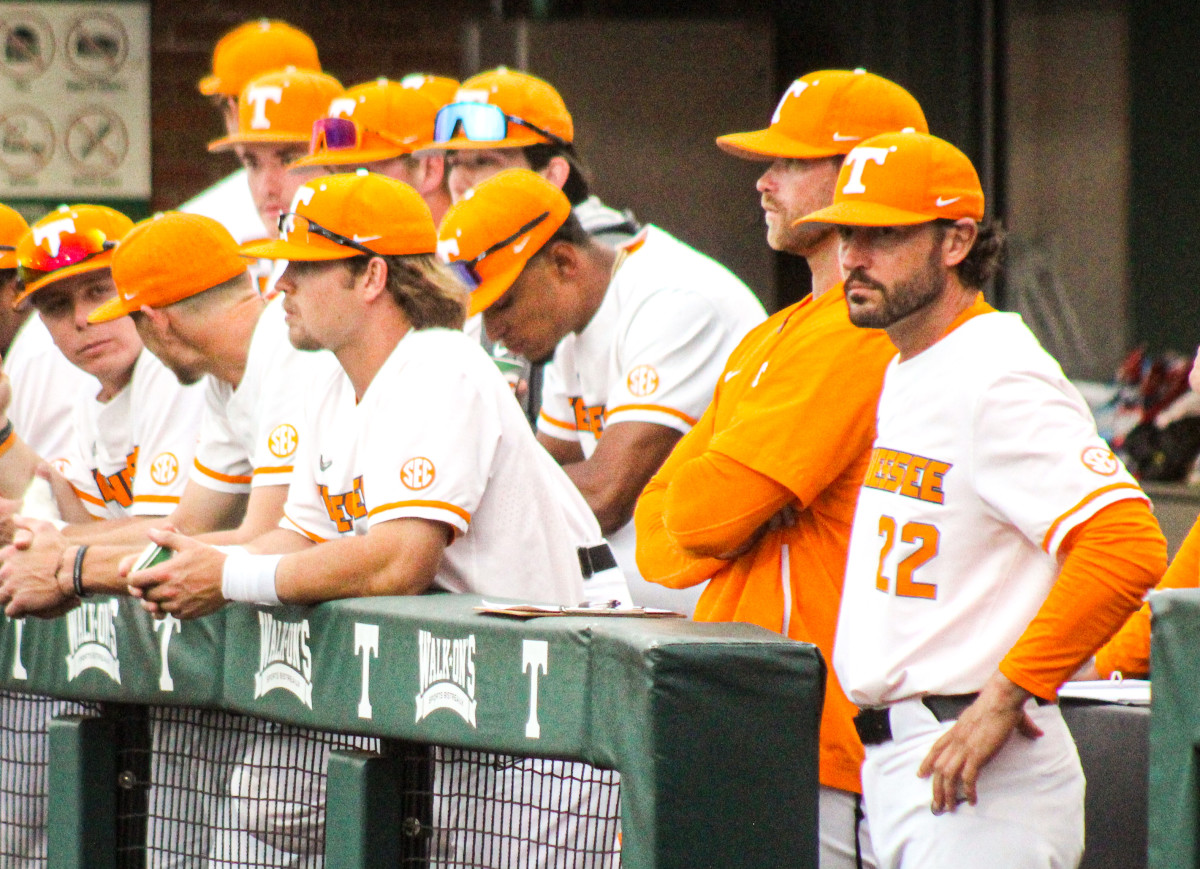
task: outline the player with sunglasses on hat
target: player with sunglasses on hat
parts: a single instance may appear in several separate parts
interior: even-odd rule
[[[28,299],[49,331],[57,347],[68,360],[100,381],[98,391],[77,397],[74,419],[74,450],[55,466],[71,487],[58,489],[61,515],[76,521],[166,515],[178,502],[192,457],[203,398],[198,390],[180,386],[170,372],[144,347],[131,321],[94,326],[87,317],[116,293],[110,268],[114,247],[133,225],[125,215],[100,205],[62,206],[34,224],[18,243],[16,253],[24,285],[16,304]],[[10,498],[21,497],[41,460],[7,418],[0,430],[0,494]]]
[[[237,134],[239,127],[238,98],[250,80],[262,74],[291,67],[321,72],[316,45],[308,35],[285,22],[263,18],[247,22],[226,33],[214,48],[211,73],[198,82],[199,92],[210,98],[221,116],[227,135]],[[205,215],[220,221],[239,243],[264,238],[270,233],[258,213],[251,191],[247,170],[244,166],[178,207],[180,211]]]
[[[839,173],[832,204],[801,218],[804,223],[836,226],[850,320],[861,329],[884,329],[899,351],[887,368],[878,408],[876,438],[854,515],[833,663],[847,696],[861,708],[855,722],[864,746],[863,789],[876,856],[889,869],[974,866],[1013,869],[1078,866],[1084,847],[1084,782],[1075,745],[1056,704],[1058,688],[1138,606],[1165,568],[1166,544],[1140,488],[1098,434],[1087,404],[1017,315],[998,312],[985,302],[980,288],[998,268],[1003,234],[985,215],[983,190],[971,161],[953,145],[929,135],[903,131],[875,136],[852,149]]]
[[[761,306],[749,289],[724,267],[652,225],[616,251],[585,233],[563,192],[540,175],[525,169],[510,169],[485,180],[453,206],[439,229],[441,252],[471,289],[471,313],[481,313],[489,335],[534,362],[550,360],[537,424],[539,440],[578,486],[612,543],[622,570],[634,585],[634,600],[688,606],[658,586],[637,586],[631,517],[638,494],[683,433],[687,432],[707,407],[724,361],[743,335],[765,317]]]
[[[631,238],[640,227],[630,212],[622,213],[605,205],[590,190],[584,169],[574,148],[574,122],[557,90],[543,80],[530,74],[499,67],[464,80],[453,101],[440,109],[437,116],[433,147],[446,151],[450,192],[455,202],[485,179],[507,168],[525,168],[539,173],[565,193],[583,229],[605,243],[616,244]]]
[[[314,122],[309,154],[292,164],[293,169],[314,166],[323,167],[331,173],[351,171],[361,168],[402,181],[417,190],[430,208],[435,223],[439,223],[451,203],[445,170],[445,160],[442,152],[421,150],[433,141],[435,115],[457,90],[459,83],[451,78],[419,74],[408,75],[396,82],[382,78],[350,88],[330,103],[328,116]]]

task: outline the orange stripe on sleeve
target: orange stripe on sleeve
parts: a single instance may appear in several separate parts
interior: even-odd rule
[[[218,472],[203,465],[198,459],[194,459],[194,467],[203,474],[219,481],[234,484],[246,484],[252,482],[252,476],[232,475],[228,475]]]
[[[539,411],[539,418],[551,425],[560,428],[571,431],[577,431],[577,427],[574,424],[561,421],[550,416],[543,410]]]
[[[0,456],[7,452],[13,445],[16,441],[16,436],[15,431],[10,431],[9,435],[0,443]]]
[[[1166,542],[1146,502],[1139,499],[1125,499],[1106,506],[1070,532],[1061,547],[1066,553],[1061,570],[1042,607],[1000,665],[1000,671],[1013,682],[1040,697],[1053,700],[1059,687],[1140,607],[1145,592],[1161,579],[1166,566]]]
[[[294,466],[288,465],[290,466],[266,466],[255,468],[252,473],[255,476],[262,474],[269,474],[290,473],[294,470]]]
[[[1054,520],[1043,539],[1041,547],[1044,551],[1049,552],[1049,546],[1061,524],[1084,508],[1098,497],[1112,491],[1125,488],[1140,491],[1139,487],[1130,483],[1116,483],[1093,491],[1069,510]]]
[[[161,503],[178,504],[180,499],[178,496],[144,495],[138,495],[133,498],[134,503],[148,502],[151,503]]]
[[[105,502],[71,484],[71,488],[80,500],[97,506],[103,507],[105,506]]]
[[[318,543],[328,542],[327,539],[311,533],[306,530],[288,516],[285,512],[283,517],[292,527],[295,531],[313,542]]]
[[[406,500],[408,501],[395,502],[378,506],[367,513],[369,517],[388,510],[412,507],[425,507],[449,511],[461,517],[465,522],[470,523],[472,514],[451,503],[434,500]]]
[[[697,419],[687,414],[672,408],[662,406],[646,404],[631,404],[627,405],[622,405],[605,411],[605,419],[617,413],[624,411],[633,411],[642,410],[660,412],[676,417],[684,421],[693,426],[697,423]]]

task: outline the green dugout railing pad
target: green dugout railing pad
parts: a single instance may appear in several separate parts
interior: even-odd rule
[[[225,654],[223,612],[202,620],[183,622],[170,617],[156,621],[133,599],[94,597],[58,619],[3,619],[0,625],[0,685],[11,690],[66,698],[168,705],[214,706],[221,705],[222,670]]]

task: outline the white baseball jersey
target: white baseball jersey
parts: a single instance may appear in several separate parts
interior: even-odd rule
[[[1146,496],[1100,437],[1084,400],[1016,314],[990,312],[971,317],[930,348],[903,363],[894,358],[887,371],[878,410],[877,437],[855,514],[834,653],[834,667],[851,702],[874,708],[925,694],[957,694],[979,691],[1037,613],[1059,573],[1059,547],[1068,533],[1107,505],[1123,499]]]
[[[401,340],[357,404],[352,385],[341,369],[311,387],[313,398],[282,525],[318,541],[367,532],[371,524],[404,518],[435,520],[449,525],[455,532],[436,575],[436,586],[449,590],[574,605],[584,599],[577,547],[601,541],[599,526],[579,492],[534,437],[502,375],[481,347],[459,331],[430,329],[411,332]]]
[[[602,304],[584,330],[564,337],[546,368],[539,431],[551,437],[579,442],[585,457],[591,457],[605,426],[628,421],[656,423],[686,434],[707,408],[728,356],[751,328],[765,319],[765,312],[754,294],[726,268],[654,226],[647,226],[635,239],[618,249],[620,258]],[[634,527],[632,521],[608,537],[625,576],[637,577]]]
[[[17,434],[39,455],[53,462],[65,459],[74,446],[73,421],[78,396],[89,388],[93,396],[101,387],[96,379],[69,362],[54,343],[40,316],[35,313],[28,318],[18,331],[2,363],[12,383],[12,400],[7,413]]]
[[[323,380],[330,371],[341,369],[329,351],[298,351],[289,342],[280,297],[264,306],[252,337],[243,378],[236,387],[209,375],[206,379],[206,407],[190,479],[212,490],[235,494],[248,492],[252,486],[290,485],[305,403],[313,383]]]
[[[138,355],[130,382],[106,403],[98,401],[91,387],[77,396],[74,424],[75,446],[67,461],[57,464],[90,514],[97,519],[166,515],[174,509],[186,484],[188,467],[194,454],[197,428],[203,411],[203,392],[200,386],[183,387],[166,367],[146,349]]]

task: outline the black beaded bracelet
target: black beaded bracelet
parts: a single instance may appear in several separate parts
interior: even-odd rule
[[[83,581],[82,570],[84,557],[89,545],[80,545],[77,550],[74,562],[73,575],[72,577],[74,590],[76,595],[81,598],[89,596],[83,587]]]

